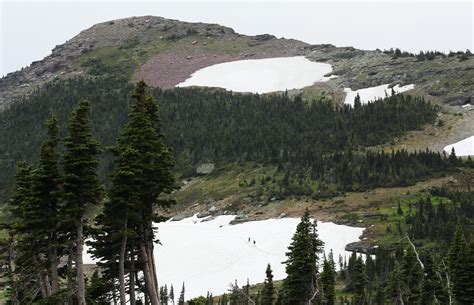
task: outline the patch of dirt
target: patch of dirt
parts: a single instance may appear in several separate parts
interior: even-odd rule
[[[217,42],[213,39],[209,39],[202,37],[188,40],[184,39],[178,43],[180,46],[171,49],[153,56],[148,59],[138,70],[133,77],[136,79],[142,79],[150,85],[155,87],[170,88],[188,79],[192,74],[201,69],[213,65],[228,62],[249,59],[261,59],[279,57],[299,56],[308,54],[309,50],[305,48],[306,44],[295,40],[277,39],[271,39],[266,41],[260,42],[248,37],[235,35],[226,35]]]
[[[145,64],[140,67],[140,71],[136,75],[137,79],[142,79],[150,85],[156,87],[169,88],[173,87],[187,79],[192,74],[198,70],[209,66],[240,59],[227,55],[204,55],[199,57],[183,58],[182,56],[170,54],[159,54],[149,59]]]

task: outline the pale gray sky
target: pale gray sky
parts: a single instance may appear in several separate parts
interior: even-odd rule
[[[254,34],[269,33],[278,37],[295,38],[310,43],[329,43],[339,46],[352,46],[363,49],[386,49],[393,47],[415,52],[421,50],[438,50],[443,51],[473,49],[473,30],[474,0],[452,1],[403,0],[391,1],[338,0],[314,1],[273,1],[269,0],[251,1],[181,1],[88,1],[0,0],[1,21],[0,58],[0,75],[17,70],[49,54],[55,45],[63,43],[81,31],[99,22],[132,16],[152,15],[187,21],[196,21],[216,23],[231,27],[243,34]]]

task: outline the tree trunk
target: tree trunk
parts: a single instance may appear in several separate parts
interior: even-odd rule
[[[135,285],[135,260],[133,250],[133,245],[132,248],[131,246],[132,250],[130,261],[129,283],[130,305],[136,305]]]
[[[83,225],[82,220],[76,222],[76,228],[77,232],[76,241],[76,265],[77,273],[76,277],[77,281],[77,293],[78,305],[86,305],[85,292],[85,280],[84,276],[83,255],[83,244],[84,240],[83,231]]]
[[[45,272],[43,275],[45,290],[46,290],[46,294],[48,297],[51,296],[52,292],[51,286],[48,274]]]
[[[59,289],[59,285],[58,264],[58,256],[56,242],[57,242],[56,233],[57,232],[53,232],[52,237],[50,243],[49,255],[51,278],[51,289],[53,294],[57,292]]]
[[[119,283],[120,303],[122,305],[126,305],[126,298],[125,277],[125,259],[127,240],[126,232],[124,232],[121,243],[119,257],[119,275],[118,273],[119,279]],[[125,223],[125,229],[126,227],[126,221]]]
[[[155,259],[153,253],[153,244],[151,241],[151,244],[146,248],[148,249],[148,253],[151,263],[151,269],[153,276],[155,286],[157,289],[158,294],[158,299],[160,299],[159,293],[159,289],[158,288],[161,286],[159,286],[156,272],[156,268]]]
[[[38,281],[41,294],[41,296],[43,299],[47,297],[46,289],[44,283],[44,279],[42,275],[40,273],[38,276]]]
[[[154,276],[151,270],[153,266],[148,254],[147,247],[144,237],[140,241],[140,252],[142,257],[143,265],[143,269],[145,284],[147,292],[151,305],[159,305],[159,299],[158,292],[156,288],[155,283]]]
[[[67,275],[67,279],[68,299],[68,305],[73,305],[74,301],[73,298],[74,294],[73,289],[73,273],[72,275],[73,269],[72,271],[73,257],[72,251],[71,249],[68,255]]]
[[[146,248],[149,260],[149,270],[150,268],[152,278],[154,282],[155,290],[156,291],[158,300],[160,300],[160,296],[159,285],[156,273],[156,266],[154,257],[153,252],[153,240],[152,238],[148,238],[148,233],[150,235],[149,236],[153,236],[153,224],[151,220],[147,223],[147,227],[145,229],[146,234],[144,235],[146,236],[145,240]]]

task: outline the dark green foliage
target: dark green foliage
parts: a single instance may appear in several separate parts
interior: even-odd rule
[[[87,298],[88,304],[95,305],[109,305],[111,302],[110,292],[113,288],[113,284],[107,279],[99,274],[99,273],[96,269],[88,281],[87,290]]]
[[[322,252],[323,242],[319,239],[316,227],[316,222],[311,220],[307,210],[302,217],[300,222],[297,227],[291,243],[288,248],[286,266],[287,277],[284,281],[283,286],[282,304],[295,304],[293,305],[307,304],[315,292],[319,274],[318,270],[319,254]]]
[[[367,288],[368,280],[367,276],[365,272],[365,266],[361,256],[359,256],[356,260],[354,268],[352,280],[353,284],[353,296],[355,305],[365,305],[367,302]]]
[[[429,253],[425,258],[424,263],[424,272],[425,274],[421,289],[421,300],[420,304],[436,304],[436,300],[442,304],[446,304],[448,300],[447,292],[443,284],[443,279],[439,270],[434,261],[432,254]]]
[[[86,100],[81,100],[76,108],[72,113],[68,128],[68,135],[64,141],[66,150],[63,157],[64,161],[64,199],[66,203],[66,213],[73,219],[80,219],[87,210],[92,206],[97,204],[100,200],[101,187],[97,175],[99,148],[99,143],[93,138],[90,120],[90,115],[91,109],[90,102]]]
[[[63,219],[69,224],[68,229],[68,240],[69,254],[74,248],[75,254],[76,279],[77,291],[76,296],[80,304],[85,303],[85,286],[84,267],[82,261],[84,239],[85,241],[84,226],[85,221],[84,215],[90,208],[95,206],[100,202],[102,189],[98,177],[97,173],[99,149],[99,143],[93,138],[91,129],[90,114],[91,109],[89,100],[81,100],[78,105],[73,111],[68,126],[68,134],[64,141],[65,145],[65,152],[63,156],[63,168],[64,172],[63,187],[63,197],[65,204],[64,208]]]
[[[323,304],[331,305],[335,305],[335,289],[336,277],[336,273],[334,269],[334,263],[330,260],[324,260],[323,265],[323,270],[321,274],[321,287]]]
[[[410,236],[416,239],[426,239],[436,242],[436,248],[444,252],[449,244],[458,224],[469,233],[473,233],[474,223],[474,192],[452,192],[442,188],[435,188],[431,190],[431,195],[445,197],[438,204],[434,205],[430,197],[422,198],[418,199],[413,205],[415,209],[414,213],[406,217],[406,222],[409,226],[408,232]]]
[[[400,304],[404,303],[404,291],[405,287],[403,279],[402,270],[399,262],[395,262],[395,264],[392,272],[390,273],[387,284],[387,296],[391,303],[396,304]]]
[[[12,243],[9,248],[9,277],[11,288],[11,299],[13,304],[30,302],[38,298],[37,288],[46,282],[45,278],[48,274],[49,279],[55,278],[52,293],[57,293],[59,289],[58,265],[58,248],[60,248],[59,231],[61,222],[60,211],[60,189],[61,179],[59,171],[58,132],[57,119],[53,117],[47,120],[48,137],[42,144],[37,168],[32,169],[23,162],[19,162],[17,171],[15,192],[10,201],[9,208],[10,216],[4,224],[8,230]],[[48,304],[58,295],[52,296],[50,291],[47,295],[42,294],[43,304]],[[48,280],[47,285],[52,285]]]
[[[406,251],[405,255],[403,259],[402,270],[402,275],[405,288],[404,296],[409,304],[420,304],[420,299],[421,285],[423,278],[423,271],[418,261],[412,248],[408,247]]]
[[[194,298],[187,301],[187,304],[190,305],[207,305],[206,301],[207,301],[205,297],[203,296],[199,296],[201,297]],[[166,303],[161,303],[164,304],[168,304]]]
[[[471,266],[474,258],[470,257],[472,249],[468,250],[463,230],[459,225],[454,234],[451,246],[449,250],[448,257],[450,270],[452,281],[452,291],[458,303],[464,305],[472,304],[474,297],[472,293],[472,276],[473,272],[466,267]]]
[[[267,265],[266,274],[266,279],[265,279],[263,288],[261,292],[260,304],[263,305],[273,305],[273,303],[275,299],[275,288],[273,282],[273,276],[270,264]]]
[[[39,286],[37,275],[41,269],[34,247],[37,243],[34,228],[30,227],[28,215],[32,199],[32,168],[22,161],[18,163],[15,179],[15,186],[13,195],[9,202],[9,214],[4,225],[8,231],[11,237],[11,244],[9,248],[8,267],[8,281],[10,286],[9,297],[12,304],[19,304],[32,302],[36,299],[38,294],[36,292]]]
[[[293,169],[311,167],[313,174],[319,175],[322,168],[318,163],[322,158],[331,153],[384,143],[408,130],[417,129],[436,118],[437,108],[419,98],[399,95],[353,109],[347,105],[338,107],[323,101],[305,103],[299,98],[292,99],[284,95],[265,96],[236,94],[219,90],[177,89],[163,91],[156,88],[154,95],[162,102],[160,114],[167,137],[167,143],[173,150],[179,161],[176,170],[189,172],[189,166],[209,160],[218,163],[245,161],[278,164],[290,164]],[[132,87],[125,81],[112,78],[100,78],[90,80],[80,79],[53,82],[36,91],[30,96],[0,114],[0,137],[5,140],[0,145],[0,166],[5,169],[0,174],[0,190],[5,191],[11,180],[15,160],[23,159],[33,162],[40,142],[45,136],[38,132],[38,125],[47,118],[52,110],[58,113],[60,123],[74,107],[73,102],[85,97],[92,101],[92,131],[104,146],[112,145],[126,119],[126,111]],[[113,167],[111,155],[103,154],[99,169],[99,175],[106,182]],[[370,177],[376,181],[383,181],[375,177]]]
[[[178,301],[178,305],[184,305],[185,299],[185,286],[184,281],[182,287]]]

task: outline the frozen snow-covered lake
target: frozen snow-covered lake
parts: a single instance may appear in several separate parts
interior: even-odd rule
[[[474,156],[474,136],[472,136],[467,138],[453,144],[447,146],[443,149],[448,153],[451,153],[452,148],[454,147],[456,155],[459,156]]]
[[[265,93],[293,89],[297,89],[312,85],[313,83],[321,81],[326,81],[334,77],[323,76],[333,71],[330,64],[311,61],[301,55],[295,57],[288,57],[261,59],[254,59],[234,61],[210,66],[197,71],[189,78],[183,82],[177,85],[177,87],[199,86],[208,87],[218,87],[237,92]]]
[[[272,219],[260,221],[255,221],[234,225],[228,225],[236,216],[227,215],[217,217],[213,220],[203,221],[195,216],[178,221],[170,221],[158,224],[158,237],[162,245],[155,245],[154,254],[156,259],[159,284],[168,286],[173,285],[175,294],[179,295],[183,281],[185,281],[186,299],[204,295],[209,291],[215,295],[225,293],[236,278],[241,287],[249,279],[250,284],[264,282],[266,265],[271,264],[275,280],[286,278],[284,262],[286,258],[285,254],[300,220],[295,218]],[[326,222],[318,222],[318,232],[320,237],[325,243],[325,250],[327,254],[332,248],[336,264],[340,255],[349,257],[350,252],[344,251],[346,244],[359,240],[364,228],[353,227]],[[84,262],[90,264],[95,262],[85,250],[84,257]]]
[[[353,106],[355,97],[359,94],[362,104],[365,104],[371,101],[374,101],[380,98],[384,98],[391,95],[392,91],[388,84],[378,86],[365,88],[353,91],[349,88],[344,88],[344,92],[346,92],[346,95],[344,103],[348,104]],[[396,94],[404,92],[410,90],[414,89],[414,84],[404,85],[406,86],[399,86],[398,84],[393,87],[393,89]]]

